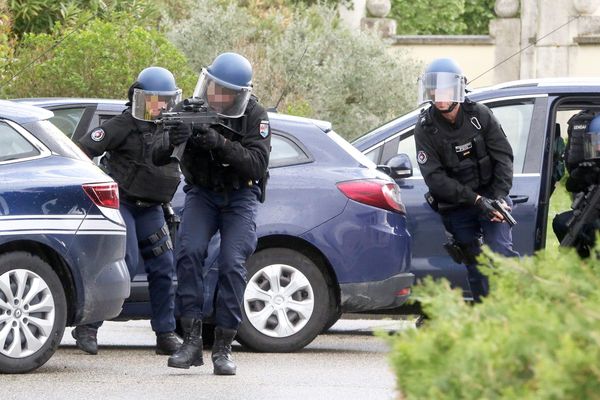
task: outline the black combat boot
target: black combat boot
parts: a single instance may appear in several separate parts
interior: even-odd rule
[[[71,333],[76,342],[77,347],[87,353],[92,355],[96,355],[98,351],[97,338],[97,328],[89,325],[81,325],[74,328]]]
[[[180,338],[173,332],[169,332],[167,333],[163,333],[157,334],[156,343],[156,354],[161,355],[172,355],[180,348],[182,344]]]
[[[215,375],[236,375],[236,364],[233,362],[231,345],[236,335],[236,330],[217,327],[215,329],[215,338],[212,350],[212,359]]]
[[[185,334],[183,343],[180,347],[168,360],[168,366],[170,367],[188,369],[192,366],[199,366],[203,365],[202,350],[202,320],[186,318],[182,318],[181,323]]]

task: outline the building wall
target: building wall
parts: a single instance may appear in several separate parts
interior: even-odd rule
[[[456,60],[458,64],[462,67],[467,78],[468,82],[475,80],[468,85],[472,88],[487,86],[494,84],[494,75],[493,71],[485,72],[494,67],[495,47],[493,41],[488,37],[467,38],[463,37],[450,39],[450,36],[445,39],[438,37],[429,37],[423,36],[418,40],[415,38],[398,36],[389,48],[389,53],[396,54],[406,52],[407,55],[423,63],[423,67],[436,58],[445,57],[450,57]]]
[[[473,81],[472,88],[521,79],[563,77],[580,77],[600,76],[600,0],[496,0],[496,12],[501,16],[490,22],[490,36],[405,36],[391,35],[385,39],[390,43],[389,52],[407,54],[425,65],[437,57],[452,57],[463,67],[468,80]],[[364,17],[364,5],[366,0],[357,0],[350,20],[354,29],[357,25],[357,18],[372,20]],[[502,7],[508,4],[519,6],[509,14],[502,11]]]

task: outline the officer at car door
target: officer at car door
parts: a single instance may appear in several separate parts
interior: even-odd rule
[[[175,333],[173,276],[174,272],[173,248],[165,218],[162,205],[170,202],[180,182],[180,169],[175,161],[159,167],[152,162],[152,144],[156,137],[156,125],[153,121],[163,109],[169,109],[180,101],[182,91],[177,87],[172,73],[161,67],[150,67],[142,70],[128,91],[129,107],[121,114],[110,119],[81,138],[78,144],[90,157],[99,156],[106,152],[102,162],[111,176],[118,184],[120,197],[120,210],[126,225],[126,252],[125,259],[132,280],[135,275],[139,264],[143,264],[147,273],[150,299],[152,311],[151,326],[156,335],[156,354],[172,355],[182,343]],[[91,354],[97,354],[97,331],[102,321],[76,327],[72,333],[79,348]]]
[[[568,141],[565,152],[566,167],[569,173],[565,186],[568,192],[572,193],[574,198],[574,204],[579,203],[584,206],[586,201],[584,197],[592,186],[600,184],[600,114],[590,110],[583,110],[570,118],[568,122]],[[573,244],[580,256],[584,258],[590,257],[590,251],[595,245],[596,234],[600,229],[600,219],[597,218],[586,223]],[[574,216],[574,210],[569,210],[558,214],[554,217],[552,226],[556,236],[561,242],[568,233]]]
[[[476,257],[481,251],[482,241],[494,251],[506,256],[519,256],[513,249],[511,229],[502,216],[492,205],[493,200],[500,200],[506,211],[511,209],[512,203],[508,195],[512,185],[513,169],[513,155],[511,147],[500,125],[488,107],[471,101],[465,97],[466,80],[461,69],[453,59],[439,58],[430,63],[419,80],[419,105],[428,102],[431,106],[422,110],[415,131],[417,160],[429,192],[426,196],[428,201],[440,214],[446,230],[452,235],[452,241],[447,247],[456,260],[459,253],[467,269],[469,282],[474,300],[478,301],[489,292],[488,278],[477,269]]]
[[[222,124],[209,126],[203,125],[191,127],[187,124],[181,124],[165,132],[162,143],[158,142],[154,152],[155,162],[159,165],[169,160],[174,147],[185,142],[181,165],[186,182],[184,189],[186,194],[176,251],[176,265],[178,282],[177,301],[185,334],[183,345],[168,361],[168,366],[178,368],[202,365],[203,275],[198,269],[204,268],[208,244],[212,236],[219,230],[221,236],[217,290],[215,305],[215,340],[212,352],[214,373],[218,375],[235,375],[236,367],[231,356],[231,346],[242,317],[241,309],[246,283],[246,262],[257,246],[256,223],[257,206],[264,190],[269,159],[271,135],[267,112],[252,94],[252,67],[247,59],[236,53],[223,53],[216,57],[210,66],[202,70],[193,95],[195,101],[202,100],[209,110],[217,113],[222,119]]]

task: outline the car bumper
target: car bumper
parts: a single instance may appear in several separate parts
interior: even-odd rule
[[[348,283],[340,284],[341,306],[343,312],[359,312],[395,308],[401,306],[408,298],[410,294],[410,289],[414,282],[414,275],[411,273],[400,273],[384,280],[372,282]]]
[[[87,323],[100,321],[110,319],[119,315],[122,309],[123,303],[130,293],[130,286],[128,270],[124,260],[120,260],[105,266],[95,278],[94,282],[90,282],[84,285],[85,289],[85,299],[79,323]]]

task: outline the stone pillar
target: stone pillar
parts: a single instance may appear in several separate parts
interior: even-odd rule
[[[520,79],[528,79],[535,78],[536,64],[536,47],[533,45],[537,38],[538,1],[526,0],[521,3],[521,19],[520,48],[524,49],[520,54]]]
[[[366,17],[361,20],[361,28],[364,30],[369,30],[375,32],[381,37],[386,38],[396,34],[396,21],[393,19],[385,18],[389,13],[391,9],[391,0],[366,0],[366,7],[371,17]]]
[[[568,61],[570,58],[569,54],[570,48],[573,44],[572,36],[570,29],[572,22],[567,26],[561,26],[571,19],[571,0],[552,0],[552,7],[548,7],[547,0],[539,0],[538,15],[537,54],[536,77],[541,78],[564,76],[568,76],[570,70]]]
[[[366,0],[353,0],[351,6],[340,5],[338,8],[341,20],[349,27],[354,30],[359,30],[361,27],[361,23],[362,19],[366,17]]]
[[[490,34],[495,40],[495,55],[494,82],[499,83],[519,79],[520,75],[520,56],[519,52],[521,25],[520,19],[517,16],[519,9],[519,0],[496,0],[494,11],[498,17],[490,22],[489,29]]]

